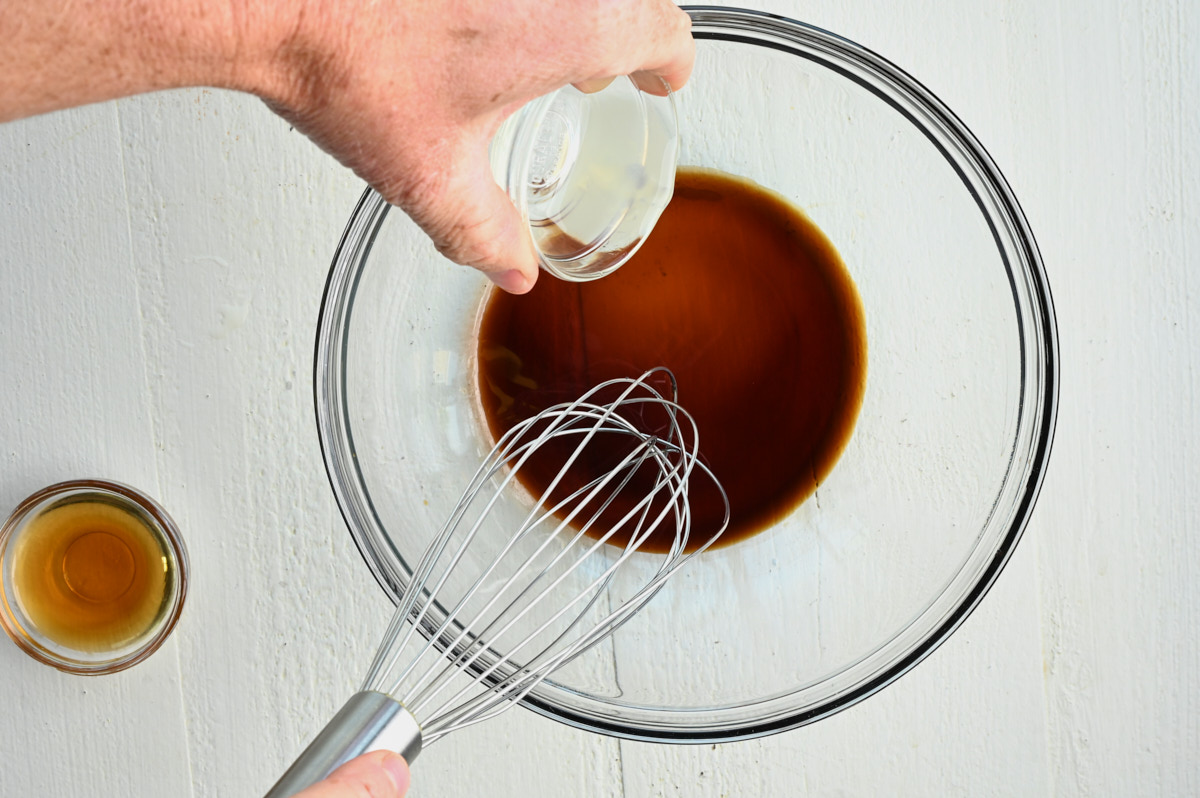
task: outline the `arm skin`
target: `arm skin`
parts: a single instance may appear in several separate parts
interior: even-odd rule
[[[536,259],[518,213],[489,175],[486,145],[503,118],[530,100],[569,83],[588,85],[618,75],[648,70],[680,88],[690,73],[694,56],[688,16],[666,0],[161,0],[0,0],[0,121],[162,89],[205,85],[253,93],[410,215],[449,259],[480,269],[507,291],[526,292],[537,277]]]

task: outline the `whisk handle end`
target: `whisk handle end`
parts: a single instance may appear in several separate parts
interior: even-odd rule
[[[399,753],[411,765],[422,748],[421,729],[414,716],[399,702],[385,694],[373,691],[362,691],[352,696],[267,794],[264,798],[288,798],[326,777],[342,764],[362,754],[377,750],[389,750]]]

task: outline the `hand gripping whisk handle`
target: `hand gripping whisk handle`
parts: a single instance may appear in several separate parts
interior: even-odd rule
[[[384,693],[363,690],[353,695],[267,794],[264,798],[288,798],[330,775],[337,767],[362,754],[377,750],[389,750],[399,753],[410,765],[422,749],[421,729],[415,718],[404,705]]]

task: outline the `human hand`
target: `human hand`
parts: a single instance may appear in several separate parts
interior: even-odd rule
[[[152,4],[137,0],[40,0],[36,3],[9,3],[0,20],[0,121],[159,89],[206,85],[252,92],[408,213],[448,258],[481,269],[501,287],[519,293],[530,289],[537,276],[536,257],[525,225],[505,193],[492,180],[487,155],[488,143],[504,118],[529,101],[571,83],[588,90],[615,76],[648,71],[678,89],[687,80],[695,57],[689,17],[669,0],[320,0],[161,0]]]
[[[265,63],[247,70],[247,88],[264,97],[270,106],[378,190],[385,199],[407,211],[448,259],[480,269],[503,288],[519,294],[531,288],[538,274],[535,252],[522,219],[505,193],[493,181],[487,156],[489,141],[503,119],[530,100],[566,85],[598,86],[614,76],[642,71],[659,75],[677,89],[690,75],[695,52],[688,16],[668,0],[581,0],[551,4],[540,0],[431,0],[383,3],[340,0],[317,3],[296,0],[271,6],[285,26]]]
[[[296,794],[293,798],[402,798],[407,791],[410,779],[407,763],[399,755],[386,751],[376,751],[353,759],[340,767],[324,780]]]

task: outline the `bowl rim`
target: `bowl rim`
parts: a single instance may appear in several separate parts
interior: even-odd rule
[[[961,120],[922,84],[888,60],[841,36],[782,16],[747,9],[705,6],[682,6],[692,17],[694,38],[763,46],[812,61],[853,81],[899,112],[937,148],[968,190],[987,223],[1005,267],[1017,307],[1016,320],[1021,349],[1021,386],[1018,416],[1030,413],[1030,439],[1020,469],[1011,464],[1004,482],[1016,478],[1020,487],[1009,511],[1010,522],[996,550],[951,611],[912,648],[874,676],[805,710],[768,711],[779,695],[739,705],[738,710],[761,704],[765,714],[749,721],[737,718],[699,728],[659,723],[633,724],[629,721],[575,710],[531,693],[520,702],[538,713],[578,728],[627,739],[679,743],[711,743],[756,738],[805,725],[854,705],[901,677],[940,646],[972,613],[1008,562],[1027,525],[1047,469],[1056,424],[1059,389],[1058,333],[1048,278],[1030,226],[1012,190],[989,154]],[[315,347],[313,388],[319,440],[327,475],[341,514],[362,557],[393,603],[404,586],[380,561],[383,553],[354,519],[372,517],[382,525],[365,489],[351,490],[341,475],[357,474],[357,468],[338,429],[346,407],[337,382],[346,353],[345,323],[364,264],[390,206],[369,187],[359,200],[337,246],[321,302]],[[1023,317],[1017,279],[1024,283],[1029,308]],[[1022,443],[1019,422],[1013,451]],[[1033,386],[1024,384],[1031,374]]]

